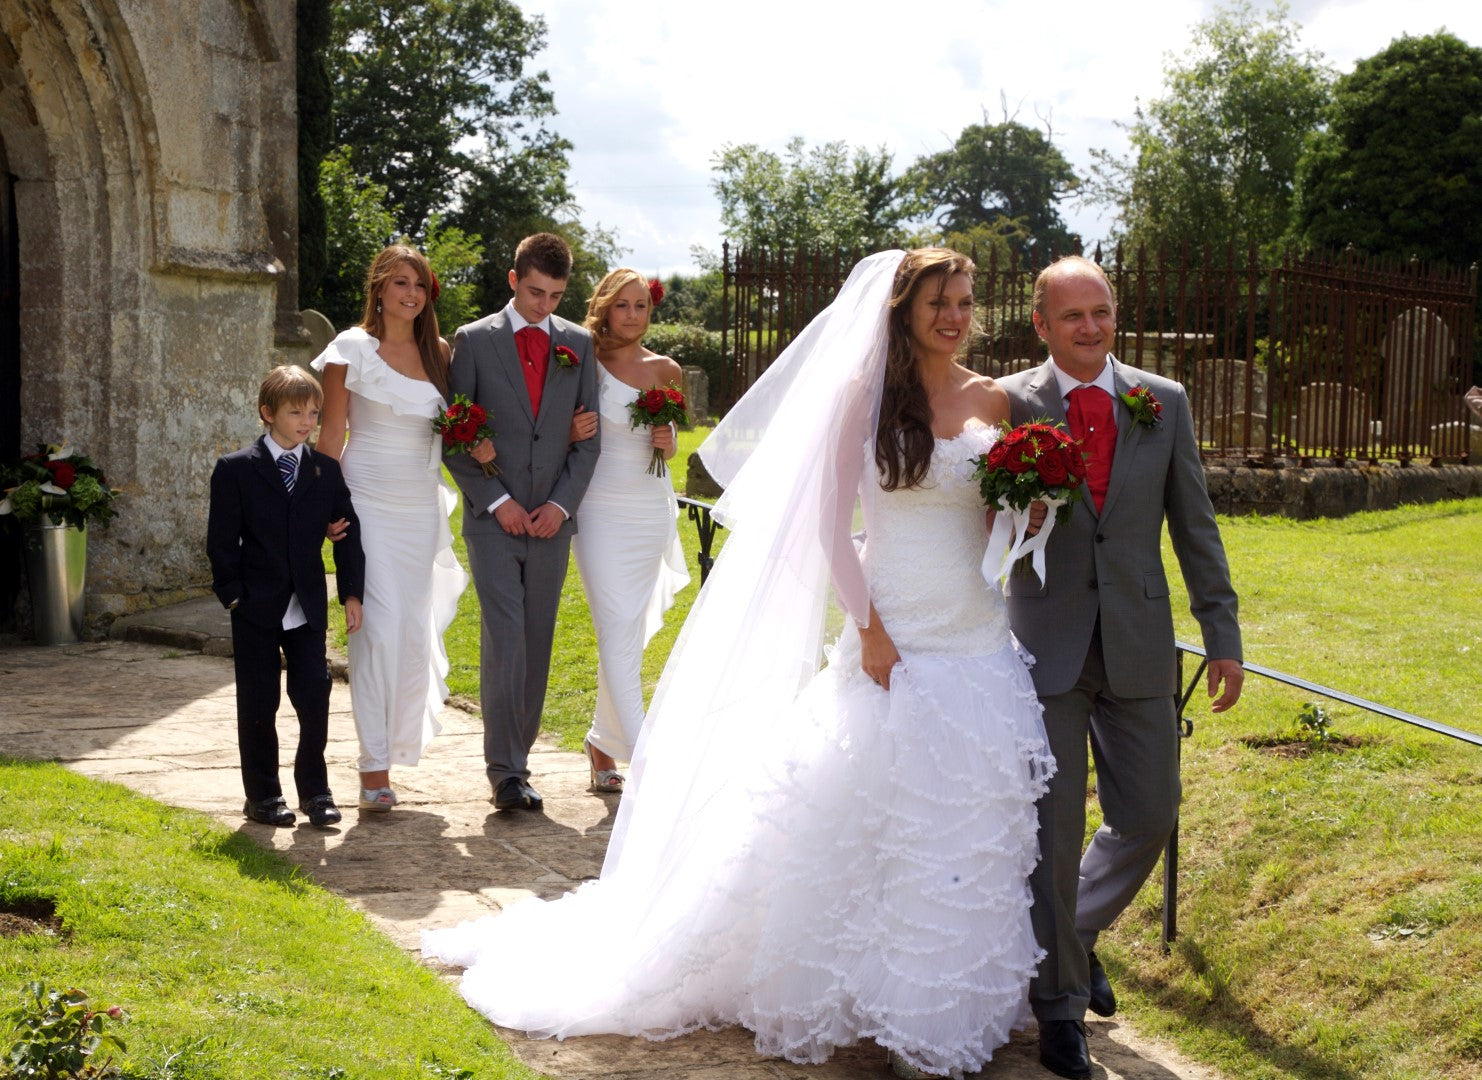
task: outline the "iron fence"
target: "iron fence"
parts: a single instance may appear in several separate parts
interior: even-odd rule
[[[1106,267],[1119,308],[1115,353],[1128,364],[1181,381],[1188,391],[1196,432],[1205,456],[1270,465],[1329,461],[1468,462],[1476,460],[1464,397],[1472,369],[1478,272],[1369,258],[1350,251],[1290,253],[1270,266],[1250,251],[1115,252],[1106,259],[1098,246],[1094,258]],[[723,369],[713,396],[722,410],[739,397],[818,311],[830,302],[858,257],[852,252],[733,251],[723,249]],[[983,333],[970,345],[965,362],[976,371],[999,377],[1042,362],[1045,353],[1032,325],[1032,284],[1041,266],[992,251],[978,261],[977,287]]]

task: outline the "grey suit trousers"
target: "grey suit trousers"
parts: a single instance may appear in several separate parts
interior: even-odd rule
[[[1108,688],[1099,628],[1093,635],[1081,675],[1070,691],[1041,697],[1046,731],[1059,771],[1039,804],[1039,846],[1043,856],[1030,878],[1035,903],[1031,912],[1037,939],[1047,952],[1029,989],[1032,1009],[1040,1020],[1081,1019],[1090,996],[1087,951],[1134,897],[1156,865],[1175,823],[1180,795],[1176,706],[1173,697],[1120,698]],[[1097,793],[1104,819],[1082,857],[1088,772],[1088,742],[1097,767]]]

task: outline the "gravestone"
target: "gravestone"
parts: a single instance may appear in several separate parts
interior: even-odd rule
[[[1189,389],[1190,405],[1194,418],[1196,435],[1200,440],[1217,446],[1237,446],[1264,445],[1267,408],[1267,377],[1264,371],[1244,360],[1215,358],[1198,361],[1194,366]],[[1260,416],[1260,424],[1247,424],[1245,416],[1248,383],[1252,412]],[[1259,432],[1252,443],[1247,428]]]
[[[1444,321],[1424,307],[1413,307],[1402,313],[1390,323],[1381,346],[1384,362],[1382,423],[1386,438],[1391,445],[1405,446],[1417,443],[1429,433],[1421,427],[1437,417],[1456,349],[1452,334]]]
[[[708,375],[704,369],[694,366],[683,366],[682,371],[682,391],[686,400],[687,412],[692,424],[706,422],[709,416],[708,391]]]
[[[317,357],[337,335],[334,326],[326,316],[314,309],[304,309],[299,313],[309,337],[312,351],[310,358]]]
[[[1298,387],[1296,414],[1292,421],[1291,434],[1301,452],[1336,450],[1349,452],[1370,446],[1372,434],[1368,396],[1359,389],[1335,382],[1317,382]]]

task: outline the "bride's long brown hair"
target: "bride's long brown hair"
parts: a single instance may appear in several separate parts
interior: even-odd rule
[[[444,355],[432,290],[433,275],[429,262],[421,252],[405,244],[393,244],[379,252],[366,272],[365,305],[360,327],[379,340],[385,334],[385,321],[378,306],[382,291],[403,263],[409,265],[427,291],[427,302],[413,324],[413,337],[420,356],[424,373],[446,401],[450,399],[448,379],[449,364]]]
[[[925,248],[908,251],[897,268],[890,300],[886,360],[875,449],[876,463],[882,489],[889,491],[916,486],[927,473],[934,447],[929,401],[916,364],[906,320],[917,291],[927,287],[942,291],[950,277],[962,273],[973,275],[976,265],[966,256],[946,248]],[[964,334],[962,339],[965,344],[970,335]]]

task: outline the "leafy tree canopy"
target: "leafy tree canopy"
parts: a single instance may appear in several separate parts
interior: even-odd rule
[[[1000,123],[990,123],[985,112],[984,122],[966,127],[951,148],[918,159],[910,174],[930,205],[934,218],[953,246],[991,236],[1004,241],[1021,256],[1052,251],[1058,254],[1080,253],[1081,240],[1067,229],[1057,204],[1081,184],[1067,160],[1053,144],[1051,132],[1042,133],[1007,117]]]
[[[527,63],[545,44],[545,23],[538,16],[526,16],[512,0],[336,0],[333,10],[330,68],[334,91],[334,144],[353,147],[354,170],[384,187],[399,230],[420,237],[430,213],[450,207],[461,183],[483,160],[508,161],[532,149],[543,164],[550,165],[553,151],[562,170],[568,145],[545,130],[542,122],[555,111],[545,72],[527,72]],[[560,182],[558,173],[542,177],[541,187]]]
[[[1182,58],[1169,58],[1165,68],[1165,95],[1139,108],[1130,129],[1131,159],[1121,159],[1097,150],[1090,198],[1118,209],[1123,239],[1153,248],[1191,246],[1276,246],[1289,229],[1295,177],[1304,138],[1318,127],[1333,75],[1317,52],[1299,48],[1299,29],[1280,2],[1264,14],[1241,0],[1194,27],[1191,47]]]
[[[890,247],[902,242],[906,222],[919,214],[919,205],[908,185],[891,176],[892,156],[887,150],[851,149],[840,140],[809,148],[801,137],[792,138],[781,155],[752,144],[725,147],[715,155],[712,186],[720,201],[725,236],[733,243],[746,247],[869,250]]]
[[[1482,51],[1443,31],[1422,37],[1403,36],[1335,83],[1326,129],[1310,138],[1299,171],[1294,229],[1300,240],[1334,247],[1351,244],[1369,253],[1435,259],[1466,268],[1482,254]]]

